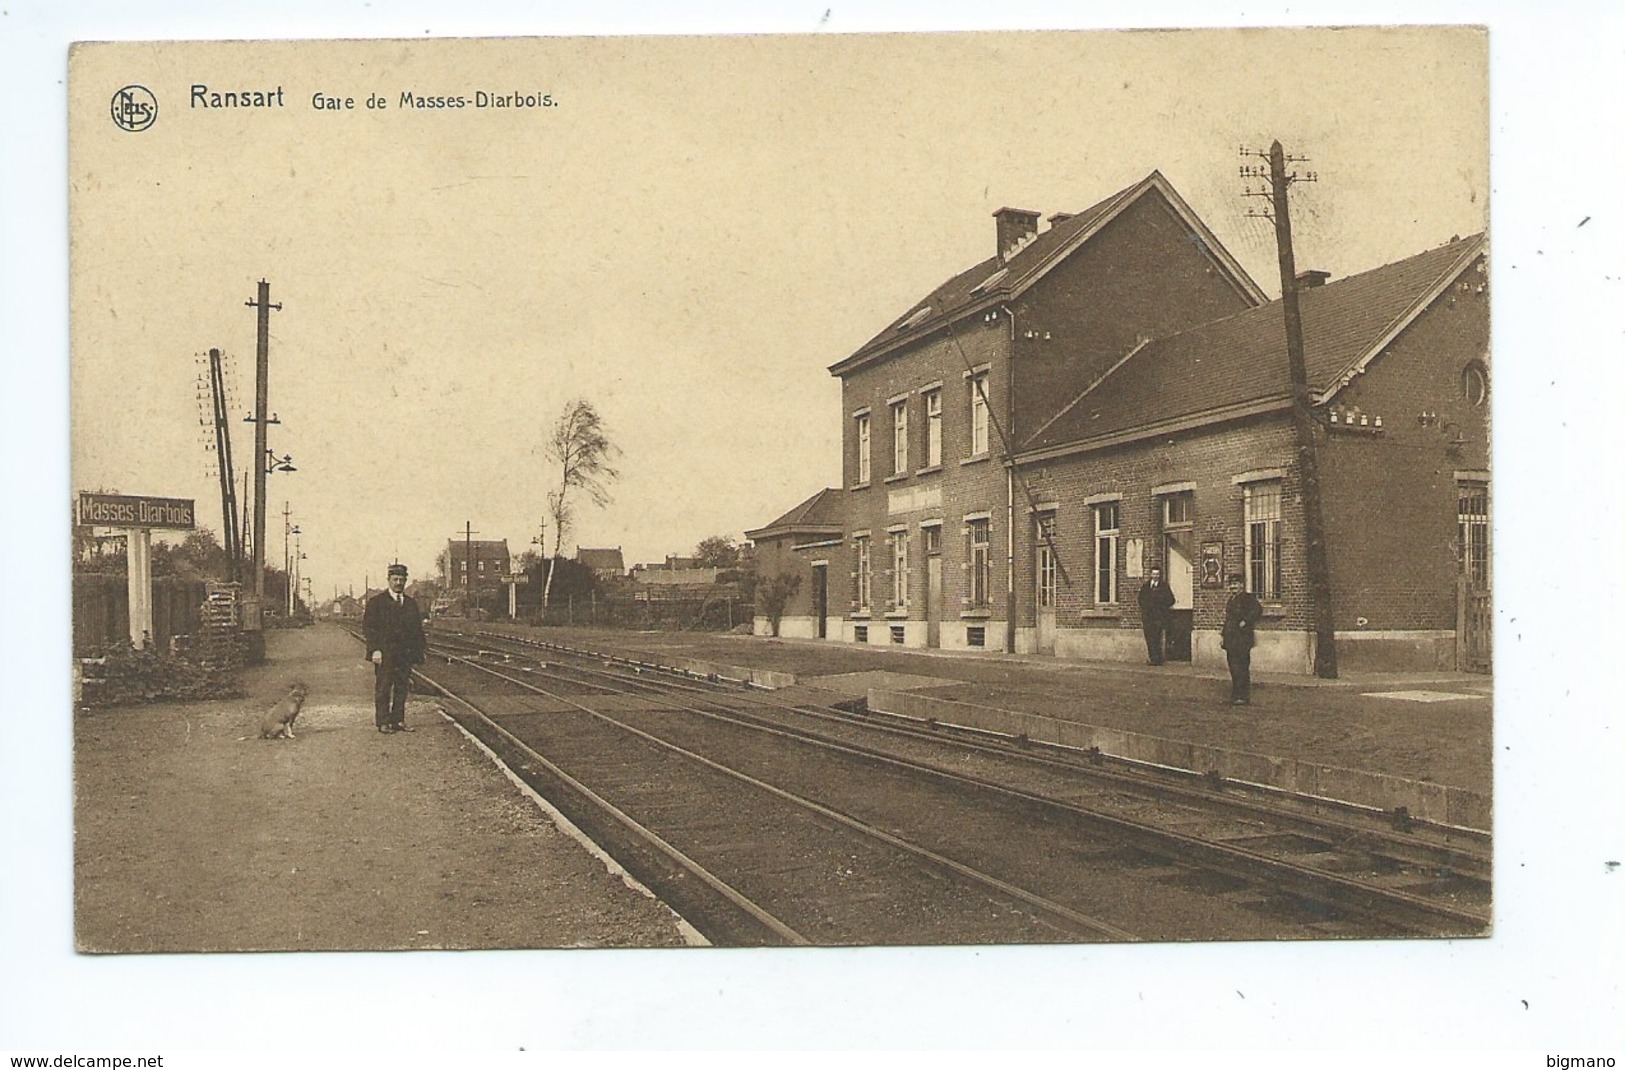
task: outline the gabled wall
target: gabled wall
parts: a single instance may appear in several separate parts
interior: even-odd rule
[[[1160,194],[1153,188],[1042,278],[1012,306],[1016,314],[1015,360],[1016,438],[1025,441],[1095,379],[1133,349],[1140,338],[1164,336],[1250,308],[1253,302],[1237,288]]]

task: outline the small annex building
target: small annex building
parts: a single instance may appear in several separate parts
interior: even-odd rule
[[[826,487],[762,528],[744,532],[752,543],[758,598],[753,628],[754,635],[774,635],[773,622],[765,612],[760,595],[765,584],[780,579],[788,580],[793,588],[782,609],[777,635],[795,638],[827,638],[844,634],[844,606],[832,604],[830,597],[832,562],[841,580],[836,589],[845,589],[846,558],[838,552],[843,545],[843,493]]]

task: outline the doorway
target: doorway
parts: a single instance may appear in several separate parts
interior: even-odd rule
[[[1057,566],[1054,541],[1055,529],[1055,513],[1050,512],[1038,514],[1035,526],[1034,553],[1036,632],[1036,651],[1041,654],[1054,654],[1056,634]]]
[[[1165,656],[1168,661],[1192,661],[1193,601],[1195,564],[1194,527],[1194,493],[1185,492],[1165,496],[1162,500],[1163,553],[1164,573],[1175,600],[1169,615],[1169,625],[1165,640]]]
[[[938,524],[929,526],[922,525],[921,529],[927,568],[926,616],[927,628],[926,645],[930,648],[940,648],[940,632],[942,593],[942,526]]]

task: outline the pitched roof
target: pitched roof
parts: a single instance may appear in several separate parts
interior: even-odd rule
[[[624,571],[625,567],[621,548],[596,548],[578,547],[575,557],[576,562],[590,569]]]
[[[467,540],[458,538],[448,540],[448,546],[451,553],[452,559],[460,559],[471,549],[475,558],[494,553],[508,553],[507,540]]]
[[[831,374],[840,375],[895,348],[1022,293],[1145,194],[1159,192],[1198,237],[1233,283],[1256,303],[1264,302],[1263,292],[1158,170],[1154,172],[1075,215],[1054,218],[1051,226],[1031,238],[1006,260],[993,256],[955,275],[916,303],[848,357],[830,367]]]
[[[754,540],[794,534],[841,535],[843,522],[842,497],[835,489],[824,488],[762,528],[744,532],[746,537]]]
[[[1204,423],[1282,407],[1291,399],[1282,301],[1278,301],[1141,345],[1034,434],[1022,451],[1035,452],[1102,439],[1157,433],[1191,419]],[[1486,238],[1481,233],[1360,274],[1299,291],[1307,376],[1317,401],[1324,402],[1354,376],[1484,251]]]

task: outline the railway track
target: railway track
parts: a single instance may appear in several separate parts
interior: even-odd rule
[[[889,724],[806,700],[787,702],[736,683],[670,675],[648,666],[563,651],[510,635],[436,633],[436,656],[423,674],[467,727],[713,941],[720,944],[957,943],[1156,939],[1255,939],[1478,934],[1489,927],[1488,857],[1473,844],[1435,842],[1383,828],[1230,797],[1222,788],[1151,786],[1078,755],[1067,759],[994,742],[951,738],[924,726]]]

